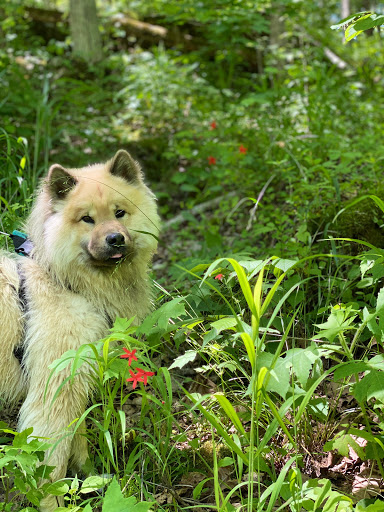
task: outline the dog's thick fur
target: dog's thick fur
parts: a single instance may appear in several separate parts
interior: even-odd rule
[[[72,384],[65,384],[59,396],[53,401],[56,390],[68,375],[68,368],[56,374],[46,387],[51,370],[47,367],[66,351],[104,337],[116,316],[143,318],[150,308],[150,288],[147,275],[149,263],[156,249],[159,220],[154,196],[144,183],[140,168],[127,152],[120,150],[110,162],[79,169],[65,169],[58,165],[52,166],[40,189],[26,226],[27,234],[35,246],[30,257],[15,257],[6,253],[0,253],[0,396],[4,400],[13,401],[25,397],[20,413],[19,430],[34,427],[33,435],[60,439],[46,462],[54,467],[53,480],[65,477],[69,459],[76,468],[81,468],[87,458],[87,448],[85,438],[79,435],[71,436],[68,427],[74,419],[80,417],[85,408],[90,384],[85,376],[77,377]],[[61,502],[51,495],[41,503],[41,512],[52,512]],[[22,345],[24,352],[22,366],[14,356],[14,350]]]

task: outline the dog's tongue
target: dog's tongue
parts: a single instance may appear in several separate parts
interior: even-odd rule
[[[118,258],[121,258],[122,256],[122,254],[120,253],[118,253],[113,255],[110,257],[116,259]]]

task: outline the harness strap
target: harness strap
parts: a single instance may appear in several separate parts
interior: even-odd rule
[[[20,307],[23,314],[25,314],[28,308],[26,296],[25,277],[21,269],[20,265],[18,265],[17,270],[19,278],[19,284],[18,295]],[[23,360],[24,354],[24,344],[22,339],[21,343],[15,347],[13,352],[15,357],[21,364]]]

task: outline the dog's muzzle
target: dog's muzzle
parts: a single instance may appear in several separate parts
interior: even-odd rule
[[[105,238],[101,244],[96,244],[91,241],[87,248],[87,251],[90,257],[91,262],[94,266],[101,267],[109,267],[114,266],[123,261],[131,260],[134,254],[132,240],[128,233],[126,234],[119,232],[111,232],[106,235]]]

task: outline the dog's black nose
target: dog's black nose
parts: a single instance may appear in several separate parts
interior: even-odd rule
[[[106,241],[108,245],[115,247],[120,247],[125,245],[125,239],[123,234],[117,232],[115,233],[111,233],[106,236]]]

